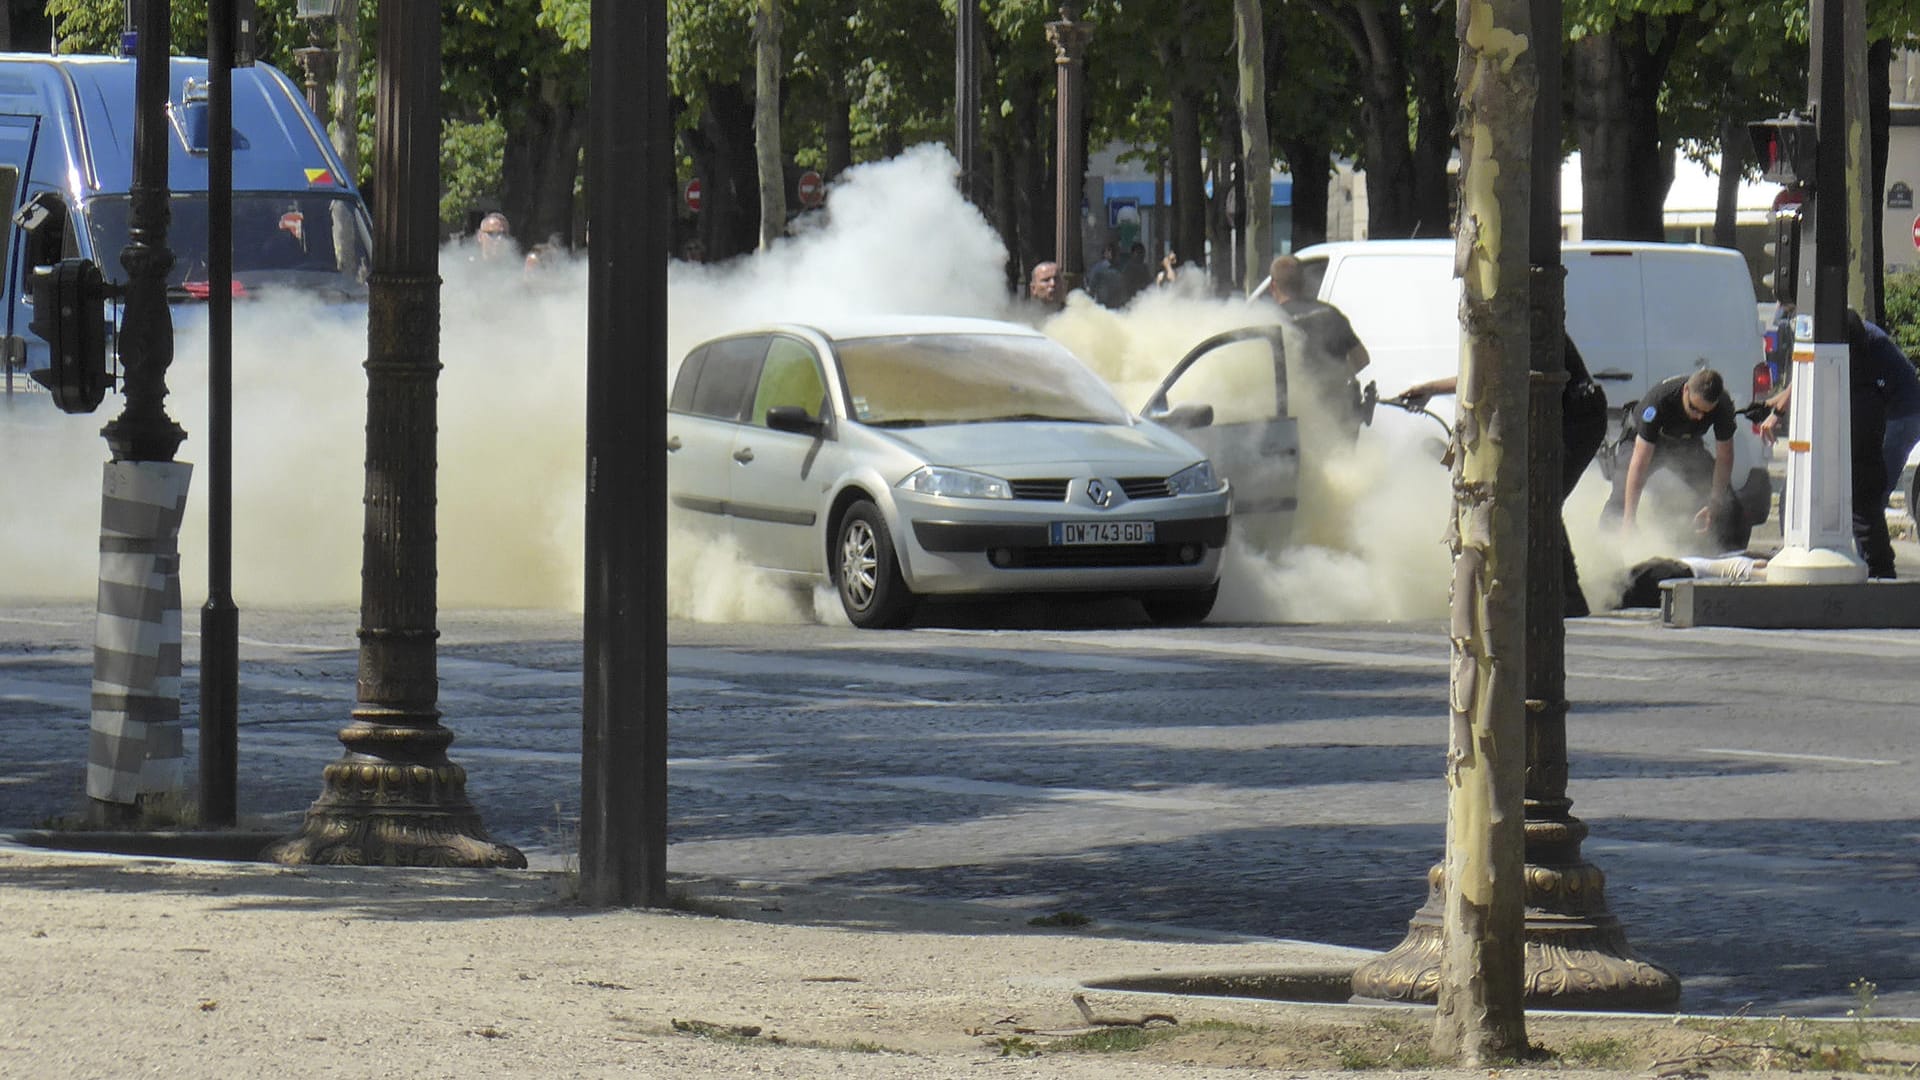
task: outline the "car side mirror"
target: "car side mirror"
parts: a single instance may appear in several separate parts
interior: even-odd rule
[[[1171,409],[1154,417],[1159,423],[1170,428],[1188,430],[1210,427],[1214,421],[1214,408],[1209,404],[1186,404]]]
[[[766,423],[769,429],[818,437],[824,433],[826,426],[823,421],[812,416],[802,407],[790,405],[771,406],[766,415]]]

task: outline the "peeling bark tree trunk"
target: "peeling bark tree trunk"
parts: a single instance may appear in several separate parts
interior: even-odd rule
[[[340,5],[335,17],[337,51],[331,101],[330,138],[349,175],[357,184],[361,179],[358,118],[360,111],[358,98],[362,47],[358,27],[358,0]]]
[[[1265,40],[1260,0],[1234,0],[1236,42],[1239,61],[1238,82],[1239,113],[1243,151],[1244,203],[1246,210],[1244,283],[1258,283],[1266,274],[1273,250],[1271,196],[1272,159],[1266,112]]]
[[[781,141],[780,96],[782,18],[778,0],[757,0],[754,19],[754,37],[756,48],[755,136],[760,208],[759,250],[767,250],[785,231],[787,211]]]
[[[1455,508],[1448,533],[1453,556],[1448,814],[1442,953],[1433,1044],[1436,1053],[1472,1068],[1518,1058],[1527,1049],[1523,1007],[1524,947],[1525,620],[1527,521],[1526,463],[1529,362],[1529,208],[1532,114],[1537,88],[1527,0],[1462,0],[1459,9],[1461,204],[1456,263],[1463,278],[1462,349],[1453,473]]]

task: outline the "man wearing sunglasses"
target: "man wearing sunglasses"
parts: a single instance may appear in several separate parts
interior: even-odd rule
[[[1703,533],[1713,526],[1737,528],[1737,523],[1713,522],[1715,507],[1722,513],[1739,513],[1739,501],[1727,497],[1730,493],[1736,413],[1719,372],[1703,367],[1689,375],[1675,376],[1656,384],[1641,403],[1633,425],[1635,440],[1622,486],[1615,491],[1608,510],[1618,510],[1624,530],[1636,527],[1641,499],[1649,478],[1656,469],[1670,469],[1687,485],[1700,508],[1693,516],[1693,530]],[[1716,441],[1710,454],[1702,444],[1702,437],[1710,429]]]

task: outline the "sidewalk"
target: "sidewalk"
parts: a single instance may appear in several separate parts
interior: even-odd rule
[[[14,988],[0,1004],[0,1076],[326,1076],[919,1077],[1160,1078],[1245,1077],[1249,1067],[1333,1075],[1358,1064],[1368,1036],[1423,1053],[1431,1012],[1086,990],[1085,1002],[1100,1021],[1172,1016],[1177,1040],[1119,1053],[1039,1051],[1092,1028],[1072,998],[1089,979],[1126,974],[1262,969],[1324,974],[1350,966],[1362,952],[1297,942],[1215,939],[1138,927],[1032,928],[1024,911],[704,881],[677,882],[688,911],[586,911],[561,900],[570,879],[561,873],[286,867],[84,855],[0,846],[0,956]],[[1675,1030],[1672,1018],[1529,1018],[1532,1040],[1562,1047]],[[1426,1076],[1485,1076],[1426,1068]]]

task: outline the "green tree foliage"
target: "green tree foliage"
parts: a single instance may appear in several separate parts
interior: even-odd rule
[[[1883,316],[1887,329],[1909,358],[1920,364],[1920,269],[1887,276],[1885,283],[1885,308]]]

